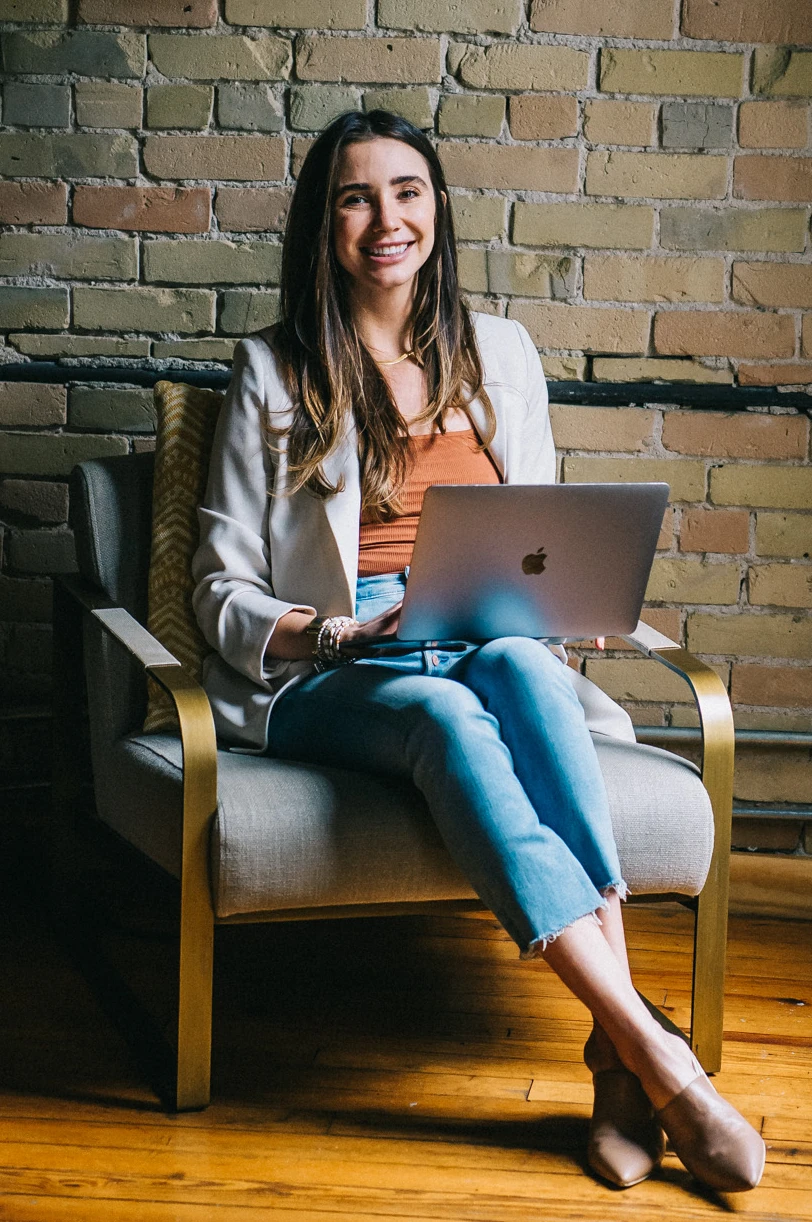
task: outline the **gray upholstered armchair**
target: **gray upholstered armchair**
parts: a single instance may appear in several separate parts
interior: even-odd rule
[[[178,1109],[202,1108],[209,1100],[214,925],[482,907],[444,849],[419,793],[406,784],[377,777],[218,750],[206,694],[145,627],[154,456],[145,454],[85,463],[73,473],[71,499],[81,575],[58,584],[54,617],[56,637],[57,819],[67,828],[78,800],[79,708],[87,688],[97,817],[179,882],[180,945],[172,1105]],[[705,735],[702,777],[691,763],[657,748],[596,736],[598,755],[607,785],[624,874],[636,896],[679,898],[696,908],[691,1041],[700,1060],[709,1072],[720,1066],[732,786],[733,726],[726,693],[715,672],[642,623],[629,642],[681,675],[693,687]],[[143,734],[145,671],[170,693],[177,710],[181,733]]]

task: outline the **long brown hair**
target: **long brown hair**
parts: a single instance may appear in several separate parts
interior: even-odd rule
[[[346,145],[382,137],[399,140],[418,151],[428,164],[435,201],[435,241],[431,253],[418,272],[412,322],[412,347],[415,358],[425,371],[428,401],[419,419],[444,432],[444,413],[455,408],[470,414],[468,404],[478,396],[485,410],[487,426],[480,441],[487,446],[495,430],[495,414],[483,383],[483,371],[471,318],[459,292],[455,236],[447,188],[438,156],[424,134],[406,120],[383,110],[345,113],[326,128],[311,147],[299,175],[286,228],[282,260],[281,318],[271,341],[287,381],[294,408],[292,422],[286,430],[290,493],[304,488],[323,500],[341,490],[325,477],[323,462],[341,441],[349,419],[354,417],[358,436],[363,510],[368,520],[385,520],[400,511],[399,496],[406,474],[410,443],[408,429],[383,375],[356,330],[350,309],[346,275],[336,259],[333,237],[333,212],[341,154]],[[281,432],[270,426],[271,445]]]

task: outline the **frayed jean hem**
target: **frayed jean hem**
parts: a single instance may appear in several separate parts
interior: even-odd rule
[[[570,928],[579,920],[590,919],[600,926],[603,925],[597,912],[608,910],[608,904],[604,902],[595,909],[587,911],[552,933],[540,936],[532,940],[524,950],[520,950],[520,959],[525,960],[535,959],[544,954],[548,945],[554,942],[565,930]],[[600,894],[606,899],[612,893],[617,894],[622,902],[626,900],[630,892],[628,886],[625,881],[621,879],[600,889]]]

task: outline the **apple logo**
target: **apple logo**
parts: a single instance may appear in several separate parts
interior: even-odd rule
[[[545,563],[547,556],[542,546],[536,552],[528,554],[523,558],[521,565],[523,572],[528,575],[534,575],[541,574],[545,569]]]

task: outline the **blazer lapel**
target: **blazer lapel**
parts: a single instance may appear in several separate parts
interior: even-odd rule
[[[357,579],[361,502],[360,473],[357,450],[357,435],[354,421],[351,421],[341,442],[324,462],[324,474],[332,484],[339,486],[343,482],[343,490],[321,503],[336,542],[346,583],[346,593],[349,605],[348,614],[354,614],[355,594]]]

